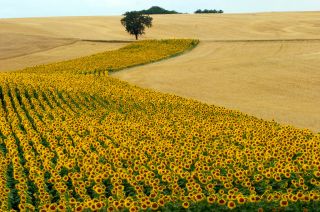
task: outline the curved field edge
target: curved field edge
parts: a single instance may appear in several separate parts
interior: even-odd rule
[[[200,40],[192,40],[189,46],[182,51],[177,51],[177,52],[162,58],[157,60],[152,61],[151,63],[158,62],[159,62],[170,59],[176,57],[180,56],[187,53],[197,47],[200,42]],[[145,62],[147,63],[143,63],[135,65],[129,66],[122,68],[121,68],[114,70],[113,69],[109,70],[110,75],[111,74],[115,72],[122,71],[128,69],[145,65],[149,64],[151,62]]]
[[[103,52],[89,56],[76,59],[59,62],[46,65],[42,65],[31,67],[29,67],[19,71],[25,73],[44,73],[49,74],[61,72],[65,74],[95,74],[102,75],[127,68],[150,63],[176,56],[183,54],[186,51],[190,50],[196,46],[199,42],[198,40],[188,39],[169,39],[165,40],[150,40],[134,42],[117,50]]]
[[[304,208],[315,211],[319,205],[320,167],[320,135],[307,130],[301,130],[256,118],[239,112],[201,103],[196,101],[137,87],[107,76],[75,74],[50,66],[54,71],[48,69],[43,72],[19,72],[0,74],[0,172],[1,210],[61,210],[77,211],[114,210],[179,210],[185,208],[192,210],[226,210],[233,208],[240,210],[274,209],[289,210],[300,210]],[[123,57],[116,62],[121,64]]]

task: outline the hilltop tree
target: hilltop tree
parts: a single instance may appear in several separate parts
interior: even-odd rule
[[[133,12],[126,12],[124,15],[125,17],[121,19],[121,23],[125,28],[128,33],[135,36],[136,40],[138,40],[138,37],[143,34],[145,34],[145,30],[146,26],[148,28],[152,27],[152,24],[153,18],[148,15],[145,15],[141,13],[136,11],[131,11]]]
[[[180,14],[177,11],[171,10],[172,11],[168,10],[167,10],[158,6],[152,6],[152,7],[146,10],[142,10],[138,12],[141,12],[143,14]]]

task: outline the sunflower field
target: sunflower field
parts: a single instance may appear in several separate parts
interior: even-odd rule
[[[306,129],[299,129],[289,126],[283,126],[273,121],[266,121],[232,110],[146,89],[140,88],[108,76],[109,72],[174,56],[194,47],[199,42],[194,40],[138,41],[121,49],[74,60],[28,68],[16,72],[0,73],[0,211],[140,211],[144,210],[179,211],[224,211],[232,209],[242,211],[320,211],[320,134],[316,134]]]

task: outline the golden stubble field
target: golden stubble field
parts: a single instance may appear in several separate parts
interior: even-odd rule
[[[144,39],[157,38],[197,38],[201,40],[200,45],[192,51],[182,56],[168,60],[120,72],[112,75],[137,85],[200,100],[204,102],[242,111],[249,114],[269,120],[273,118],[281,123],[314,130],[320,132],[320,70],[318,65],[320,61],[320,13],[314,12],[306,13],[280,13],[246,14],[202,15],[166,15],[154,16],[154,27],[148,31]],[[74,58],[107,50],[121,47],[127,43],[119,43],[89,42],[83,40],[106,40],[129,41],[133,40],[124,31],[119,21],[121,17],[64,17],[60,18],[8,19],[0,20],[0,57],[0,70],[12,70],[28,66]]]

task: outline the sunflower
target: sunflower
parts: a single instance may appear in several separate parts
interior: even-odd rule
[[[284,175],[285,177],[289,179],[291,176],[292,175],[288,172],[287,171]]]
[[[288,205],[288,201],[286,199],[282,199],[281,201],[280,199],[280,206],[283,207],[287,207]]]
[[[124,207],[129,208],[130,208],[131,204],[131,201],[125,201],[124,206]]]
[[[302,200],[304,198],[304,194],[303,193],[299,191],[296,195],[297,195],[298,199]]]
[[[183,202],[182,205],[182,207],[186,209],[189,208],[190,205],[189,202]]]
[[[61,211],[65,211],[66,209],[65,205],[61,204],[58,205],[58,210]]]
[[[221,205],[225,205],[226,203],[227,202],[223,199],[218,199],[218,204]]]
[[[51,204],[49,208],[50,211],[56,211],[57,209],[57,207],[55,203],[53,204]]]
[[[203,200],[204,196],[203,194],[199,194],[199,193],[194,196],[194,197],[197,202],[199,202]]]
[[[95,203],[96,209],[99,210],[104,206],[104,203],[100,202],[96,202],[98,203]]]
[[[25,208],[24,204],[21,204],[20,202],[19,206],[18,206],[20,211],[24,211],[25,209]]]
[[[240,196],[238,198],[237,196],[237,201],[239,204],[243,204],[247,201],[246,200],[244,197]]]
[[[131,206],[129,210],[129,212],[135,212],[139,211],[138,207],[136,206]]]
[[[109,206],[107,209],[108,212],[116,211],[114,207],[113,206]]]
[[[207,197],[207,201],[209,204],[213,204],[215,202],[215,198],[213,196],[209,196]]]
[[[76,207],[75,210],[75,211],[80,212],[84,210],[84,208],[80,205]]]
[[[141,208],[142,210],[146,210],[148,208],[147,204],[143,203],[142,205],[141,203]]]
[[[312,198],[314,201],[318,201],[320,199],[319,196],[320,195],[314,194]]]
[[[305,202],[310,202],[310,197],[307,195],[306,194],[302,200]]]
[[[231,210],[235,208],[236,206],[235,202],[233,201],[229,201],[227,205],[230,210],[231,208]]]
[[[290,199],[292,202],[296,202],[298,199],[297,195],[292,195],[290,198]]]
[[[156,202],[152,202],[154,203],[151,203],[151,208],[152,210],[156,210],[160,207],[159,206]]]
[[[158,198],[157,204],[158,202],[159,206],[164,206],[165,203],[163,199],[161,197],[159,200]]]
[[[249,198],[249,200],[251,203],[255,203],[257,200],[257,196],[253,195],[252,194]]]

